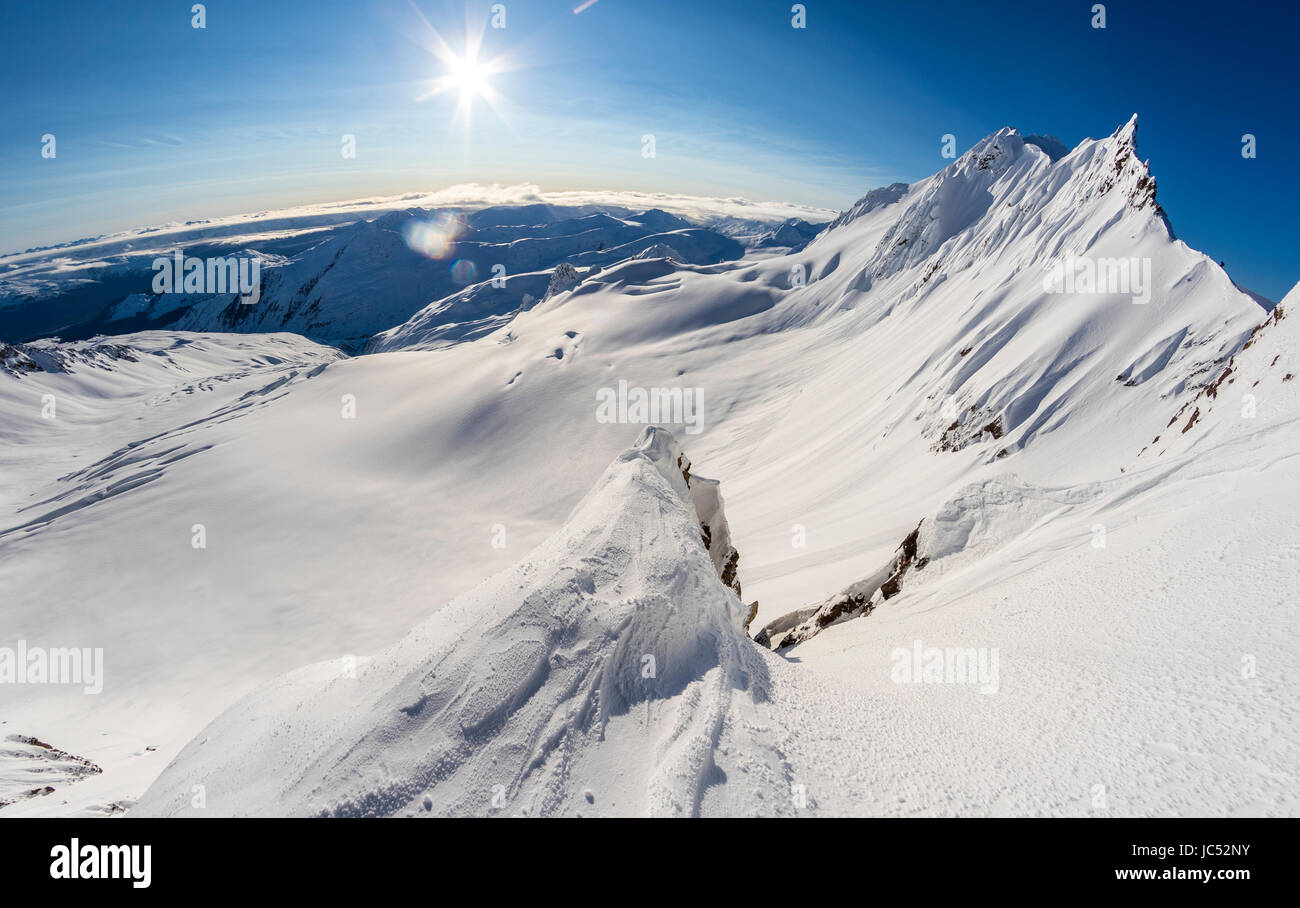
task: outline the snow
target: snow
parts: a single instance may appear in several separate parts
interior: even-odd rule
[[[680,260],[705,264],[741,257],[742,245],[711,226],[744,224],[759,233],[795,213],[816,216],[821,210],[792,205],[639,193],[545,193],[525,185],[509,191],[469,185],[431,194],[364,200],[165,225],[0,257],[0,336],[20,340],[56,333],[75,338],[153,328],[252,332],[289,330],[355,351],[370,337],[468,285],[552,267],[563,260],[588,267],[617,261],[650,247],[671,244]],[[153,262],[180,249],[197,257],[236,256],[259,260],[264,280],[258,306],[238,305],[230,293],[152,294]],[[554,200],[529,204],[490,204],[511,198]]]
[[[107,682],[94,698],[58,687],[0,690],[1,731],[33,736],[103,767],[104,773],[5,808],[5,814],[95,812],[140,798],[140,813],[187,813],[197,779],[208,779],[207,813],[1224,815],[1297,813],[1296,633],[1289,606],[1298,567],[1294,459],[1297,450],[1294,290],[1273,316],[1208,258],[1174,238],[1136,148],[1136,121],[1055,159],[1011,129],[998,131],[929,179],[873,191],[805,246],[712,262],[636,257],[580,264],[580,281],[545,299],[550,269],[513,275],[508,295],[475,285],[433,302],[350,359],[295,335],[151,333],[110,339],[145,354],[107,367],[0,375],[0,505],[0,586],[21,592],[0,606],[9,634],[37,643],[103,646]],[[701,433],[661,420],[704,474],[687,495],[668,435],[618,423],[595,419],[598,394],[617,386],[702,391]],[[739,638],[756,599],[752,630],[850,591],[876,594],[917,525],[917,555],[894,594],[776,654]],[[897,683],[894,654],[920,646],[998,651],[996,694],[971,683]],[[1150,301],[1122,292],[1047,292],[1044,264],[1065,256],[1148,260]],[[656,650],[661,688],[636,695],[640,656]],[[718,575],[737,552],[743,600]],[[41,394],[57,394],[61,417],[40,420]],[[582,709],[612,701],[603,727]],[[207,549],[191,547],[193,524],[207,526]]]
[[[59,750],[33,737],[9,734],[0,743],[0,807],[26,800],[47,797],[55,791],[101,772],[100,768],[91,762]]]
[[[308,667],[260,689],[230,709],[183,751],[137,805],[132,815],[484,815],[499,811],[522,815],[644,814],[697,815],[705,790],[719,773],[737,772],[736,790],[776,801],[786,786],[769,772],[747,780],[743,774],[759,758],[760,742],[736,737],[738,720],[766,692],[766,664],[744,634],[740,602],[720,581],[700,538],[700,521],[680,465],[681,453],[669,432],[647,427],[633,447],[617,458],[558,532],[514,567],[457,599],[396,644],[358,667],[334,662]],[[207,804],[192,807],[193,781],[203,780]],[[733,730],[724,755],[721,744],[729,720]]]

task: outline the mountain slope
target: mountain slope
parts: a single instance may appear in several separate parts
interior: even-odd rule
[[[306,668],[259,689],[221,716],[179,755],[136,806],[132,815],[484,815],[499,811],[528,815],[618,814],[691,815],[699,812],[707,788],[724,778],[739,788],[746,776],[778,799],[786,787],[773,758],[763,763],[763,745],[744,734],[745,703],[767,698],[766,664],[743,634],[741,602],[722,584],[700,537],[701,520],[688,487],[688,466],[668,432],[647,428],[633,448],[619,457],[556,534],[522,562],[450,604],[396,645],[358,667],[334,662]],[[193,780],[203,779],[207,806],[192,809]]]
[[[839,623],[796,649],[794,663],[760,651],[772,679],[769,724],[797,785],[806,782],[822,812],[1075,811],[1087,802],[1056,796],[1106,759],[1107,722],[1123,728],[1124,745],[1106,771],[1135,790],[1127,810],[1178,812],[1199,763],[1143,742],[1192,751],[1196,715],[1127,709],[1135,691],[1171,678],[1186,691],[1215,670],[1215,726],[1242,732],[1232,711],[1264,723],[1284,710],[1287,678],[1263,681],[1264,695],[1234,687],[1216,652],[1280,663],[1290,642],[1273,583],[1294,574],[1291,554],[1250,523],[1252,507],[1285,529],[1290,486],[1280,480],[1295,431],[1274,425],[1275,453],[1267,470],[1249,460],[1250,435],[1232,442],[1233,457],[1137,453],[1226,369],[1266,313],[1210,260],[1177,241],[1150,196],[1131,125],[1060,157],[1002,130],[926,181],[875,191],[800,251],[701,265],[658,256],[582,268],[546,299],[516,311],[484,290],[466,290],[442,313],[386,334],[382,353],[340,360],[256,398],[264,404],[196,422],[188,410],[132,430],[143,405],[116,410],[115,439],[102,450],[89,422],[60,427],[84,463],[45,469],[36,449],[12,453],[4,480],[30,501],[88,497],[130,472],[89,476],[84,465],[123,451],[113,464],[129,469],[135,453],[167,461],[167,431],[183,432],[187,452],[148,483],[0,537],[0,581],[22,593],[3,606],[8,625],[32,640],[88,635],[105,647],[110,680],[98,699],[35,690],[4,706],[16,728],[103,765],[103,799],[139,796],[121,741],[128,732],[167,761],[211,719],[258,683],[311,663],[381,650],[424,616],[547,540],[623,449],[640,421],[601,418],[598,401],[621,388],[691,392],[697,419],[658,418],[726,488],[730,544],[743,553],[738,580],[760,609],[754,627],[873,577],[915,529],[926,564],[866,620]],[[882,632],[902,646],[920,638],[1033,653],[1012,693],[966,715],[960,692],[942,701],[891,686]],[[1045,264],[1065,256],[1149,259],[1151,299],[1135,303],[1134,293],[1044,289]],[[1199,801],[1222,813],[1234,799],[1268,810],[1292,769],[1276,746],[1259,765],[1240,760],[1226,736],[1207,755],[1232,781]],[[38,432],[29,377],[0,375],[12,425]],[[1033,728],[1071,745],[1071,764],[1027,767],[1014,751],[1044,753]],[[917,762],[936,726],[956,729],[933,760]],[[1246,565],[1249,592],[1238,602],[1223,563]],[[1051,702],[1070,702],[1087,733],[1071,730],[1072,714],[1043,715]],[[1132,782],[1176,759],[1168,784]],[[209,525],[209,549],[189,549],[193,523]],[[987,756],[967,779],[959,745]],[[1109,527],[1109,549],[1091,547],[1093,523]],[[1176,640],[1177,653],[1151,652],[1151,640]],[[553,275],[540,269],[526,279],[550,289]],[[701,813],[727,789],[707,786]],[[1091,681],[1085,697],[1071,687],[1079,671]],[[0,532],[30,520],[10,512]]]

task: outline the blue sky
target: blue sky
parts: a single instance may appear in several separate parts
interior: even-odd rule
[[[1057,136],[1067,144],[1108,134],[1137,111],[1141,154],[1151,160],[1161,199],[1180,238],[1221,260],[1238,281],[1276,300],[1300,278],[1300,187],[1292,154],[1300,147],[1295,42],[1300,13],[1292,3],[1106,2],[1106,29],[1092,29],[1092,2],[806,2],[807,29],[794,29],[788,0],[599,0],[575,15],[575,0],[505,0],[506,28],[484,28],[479,59],[509,61],[490,80],[500,111],[478,100],[467,128],[454,91],[416,101],[447,68],[430,50],[430,25],[459,53],[469,25],[486,26],[492,2],[210,0],[205,30],[191,28],[191,1],[59,2],[6,3],[0,67],[6,89],[0,101],[0,249],[11,251],[130,227],[371,195],[434,190],[457,183],[535,183],[545,190],[604,189],[679,192],[845,207],[873,185],[919,179],[942,167],[941,136],[953,133],[961,150],[1004,125]],[[1244,133],[1257,136],[1258,158],[1241,157]],[[57,157],[41,158],[44,134],[56,136]],[[356,136],[356,158],[340,155],[343,134]],[[642,157],[642,135],[655,135],[656,157]]]

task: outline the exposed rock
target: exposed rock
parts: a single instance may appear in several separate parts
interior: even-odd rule
[[[544,297],[544,301],[569,290],[576,286],[581,280],[575,268],[570,264],[566,262],[556,265]]]
[[[102,772],[101,767],[88,760],[60,750],[34,737],[10,734],[0,746],[0,808],[25,799],[47,795],[56,790],[56,786],[62,786]]]
[[[980,409],[973,406],[954,420],[944,429],[932,450],[939,452],[953,452],[961,450],[973,444],[987,440],[986,435],[995,440],[1000,439],[1006,434],[1002,415],[988,408]]]
[[[1211,413],[1220,392],[1225,386],[1233,384],[1241,374],[1243,366],[1250,367],[1252,354],[1246,354],[1270,329],[1274,329],[1286,316],[1282,306],[1276,306],[1269,315],[1252,330],[1238,351],[1228,358],[1222,369],[1213,380],[1201,386],[1195,395],[1183,403],[1166,424],[1166,429],[1171,428],[1191,411],[1178,434],[1186,434]],[[1140,458],[1161,439],[1157,435],[1150,445],[1146,446],[1137,454]],[[1276,354],[1266,364],[1270,368],[1276,365],[1281,354]],[[1261,372],[1248,370],[1247,378]],[[1281,378],[1284,383],[1292,377],[1289,373]],[[1168,448],[1162,447],[1154,456],[1162,454]],[[1257,378],[1250,386],[1255,388],[1260,383]],[[1262,368],[1263,364],[1255,364],[1256,369]]]
[[[921,523],[917,527],[903,539],[891,561],[880,570],[818,604],[800,609],[769,622],[753,637],[757,644],[778,650],[803,642],[830,626],[853,617],[864,617],[872,613],[880,602],[898,594],[905,574],[910,570],[923,568],[929,559],[918,555],[919,539]]]
[[[690,459],[683,453],[678,456],[676,463],[691,493],[700,521],[701,541],[708,552],[723,583],[734,591],[739,598],[743,595],[738,575],[740,554],[731,543],[730,530],[724,514],[719,482],[692,475]]]
[[[56,373],[74,373],[79,366],[108,370],[118,361],[136,362],[140,353],[134,348],[124,345],[99,341],[61,342],[57,338],[13,345],[0,343],[0,371],[19,378],[35,372]]]
[[[920,528],[920,522],[917,527],[901,543],[891,567],[891,572],[889,577],[880,587],[881,596],[885,599],[891,598],[900,592],[903,575],[916,563]]]

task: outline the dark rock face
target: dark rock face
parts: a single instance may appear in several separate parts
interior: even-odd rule
[[[925,558],[923,563],[917,563],[918,543],[921,523],[917,527],[901,543],[892,565],[892,570],[889,578],[881,585],[880,589],[883,599],[890,599],[901,591],[902,580],[905,573],[915,565],[919,568],[929,561]]]
[[[866,595],[859,593],[849,595],[837,601],[827,608],[817,614],[816,619],[819,629],[827,626],[847,615],[856,613],[869,614],[874,607]]]
[[[704,547],[714,558],[715,565],[719,564],[719,576],[723,584],[735,591],[738,598],[743,596],[738,574],[740,554],[729,542],[722,542],[727,536],[715,541],[713,531],[707,519],[700,519],[701,541]],[[681,472],[688,489],[693,488],[691,469],[691,462],[684,454],[679,456],[677,466]],[[757,614],[757,602],[750,604],[746,628]],[[717,546],[725,544],[725,549],[720,556],[716,550]],[[718,503],[721,510],[721,498]],[[723,524],[725,528],[725,514]]]
[[[1211,381],[1201,386],[1196,395],[1185,401],[1167,422],[1166,429],[1174,427],[1186,414],[1187,418],[1179,434],[1186,434],[1195,427],[1204,415],[1208,417],[1217,401],[1220,390],[1226,390],[1224,386],[1233,384],[1242,374],[1238,357],[1255,345],[1268,330],[1277,326],[1286,316],[1282,307],[1278,306],[1272,309],[1267,317],[1252,330],[1239,350],[1227,359],[1221,372]],[[1162,436],[1158,435],[1138,453],[1139,458],[1160,442]],[[1268,364],[1268,369],[1277,365],[1280,354],[1274,356]],[[1282,376],[1281,381],[1285,382],[1294,378],[1290,372]],[[1167,448],[1161,447],[1153,456],[1161,456]],[[1261,380],[1257,379],[1250,387],[1256,387]]]
[[[772,621],[755,635],[754,640],[759,645],[778,650],[803,642],[830,626],[845,619],[870,615],[885,600],[897,595],[901,590],[903,580],[909,571],[923,569],[930,559],[919,554],[921,522],[903,539],[889,563],[879,571],[819,604],[794,611]]]
[[[742,595],[739,582],[737,575],[739,558],[739,552],[732,548],[720,576],[723,584],[735,590],[738,596]]]

